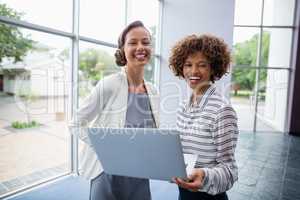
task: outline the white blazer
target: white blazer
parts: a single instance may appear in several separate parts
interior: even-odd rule
[[[80,155],[79,163],[80,167],[80,174],[87,179],[92,179],[99,175],[103,170],[102,166],[93,150],[90,146],[90,142],[87,136],[87,127],[110,127],[121,128],[125,127],[128,95],[128,86],[127,75],[123,69],[122,71],[109,76],[108,76],[99,81],[89,96],[85,99],[83,103],[74,115],[69,127],[70,133],[77,136],[84,141],[84,147]],[[150,104],[156,126],[159,127],[159,96],[157,91],[152,84],[145,82],[147,93],[149,97]]]

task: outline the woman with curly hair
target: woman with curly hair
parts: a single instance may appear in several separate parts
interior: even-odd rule
[[[226,191],[230,189],[238,178],[238,172],[235,157],[235,151],[238,134],[237,119],[235,111],[230,104],[216,89],[214,82],[222,77],[228,70],[230,63],[230,52],[227,46],[222,39],[211,35],[192,35],[184,38],[175,44],[171,51],[169,62],[169,66],[176,76],[185,79],[188,85],[192,90],[192,94],[189,100],[183,102],[178,111],[177,116],[177,128],[181,135],[181,141],[184,153],[197,155],[197,159],[194,170],[189,176],[188,180],[183,180],[179,178],[172,179],[179,187],[179,199],[182,200],[228,200]]]
[[[115,53],[116,63],[123,68],[120,72],[110,75],[99,81],[95,88],[82,104],[75,114],[71,131],[84,141],[84,148],[81,157],[81,166],[82,170],[81,175],[90,180],[90,200],[150,200],[151,198],[149,183],[148,179],[137,178],[113,175],[106,174],[103,170],[102,166],[95,153],[92,147],[86,132],[85,126],[100,127],[115,127],[122,128],[126,127],[149,128],[154,128],[158,127],[158,113],[159,107],[158,94],[155,88],[144,80],[144,69],[151,59],[152,49],[150,32],[145,27],[141,21],[136,21],[129,24],[121,33],[118,42],[118,48]]]

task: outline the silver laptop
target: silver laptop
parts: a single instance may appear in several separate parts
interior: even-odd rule
[[[170,181],[174,177],[187,178],[186,167],[178,132],[174,130],[151,129],[137,128],[124,128],[120,129],[114,128],[89,128],[88,130],[90,139],[93,147],[106,173],[116,175],[152,179],[163,180]]]

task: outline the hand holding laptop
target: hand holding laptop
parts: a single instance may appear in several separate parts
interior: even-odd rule
[[[194,169],[192,173],[189,175],[188,176],[188,180],[184,180],[180,178],[176,177],[173,179],[173,183],[174,182],[181,187],[192,191],[195,192],[196,192],[202,187],[204,178],[205,176],[205,171],[200,168],[196,169]]]
[[[174,177],[172,180],[172,182],[176,183],[177,185],[181,187],[195,192],[199,190],[202,187],[205,174],[204,170],[203,170],[199,168],[194,168],[197,158],[197,156],[192,154],[184,154],[184,160],[187,167],[186,166],[186,170],[188,177],[187,179],[183,179],[178,177]]]

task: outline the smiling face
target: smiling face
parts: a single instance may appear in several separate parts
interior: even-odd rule
[[[152,48],[151,47],[151,41],[149,32],[144,28],[142,27],[138,27],[131,29],[127,34],[125,40],[124,49],[125,55],[127,62],[127,66],[130,67],[135,67],[144,66],[150,61]]]
[[[210,79],[212,74],[212,70],[210,65],[206,57],[200,52],[196,52],[196,53],[189,55],[185,61],[183,65],[183,74],[185,79],[192,90],[197,93],[203,93],[203,89],[207,87],[210,83],[211,81]]]

